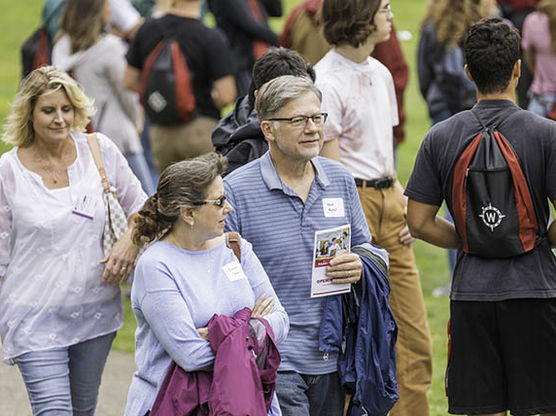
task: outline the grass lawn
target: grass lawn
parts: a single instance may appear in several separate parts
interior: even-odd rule
[[[418,241],[415,245],[415,251],[423,287],[433,341],[434,369],[433,387],[430,395],[432,415],[438,416],[447,414],[447,406],[444,391],[444,371],[446,363],[446,329],[449,302],[447,298],[433,298],[430,293],[434,287],[444,285],[448,279],[447,257],[444,251]],[[426,111],[426,107],[419,94],[415,72],[416,50],[419,23],[425,7],[425,0],[392,0],[392,5],[395,15],[395,23],[398,30],[411,32],[412,38],[402,42],[402,47],[411,70],[410,82],[405,96],[407,121],[406,127],[407,133],[406,141],[399,149],[399,158],[398,171],[402,184],[406,182],[411,170],[418,147],[430,124]],[[3,34],[0,40],[0,119],[3,120],[9,109],[9,105],[16,91],[20,76],[20,67],[19,48],[23,42],[39,24],[42,0],[25,0],[18,2],[0,0],[1,9],[5,11],[0,19]],[[115,342],[115,349],[132,353],[135,321],[129,307],[129,302],[125,299],[124,317],[125,323]],[[286,12],[292,9],[301,0],[284,0]],[[283,19],[275,19],[271,22],[275,30],[279,31],[283,23]],[[0,152],[8,148],[4,144],[0,144]]]

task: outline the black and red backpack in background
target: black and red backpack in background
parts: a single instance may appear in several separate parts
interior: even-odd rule
[[[41,27],[34,32],[24,43],[21,48],[22,70],[22,78],[24,78],[33,70],[42,66],[51,64],[52,40],[45,27]]]
[[[164,36],[147,58],[141,74],[141,87],[140,100],[152,124],[171,125],[189,121],[195,117],[196,109],[196,101],[192,84],[192,75],[180,45],[173,35],[164,30]]]
[[[65,2],[61,2],[52,9],[47,9],[48,5],[44,5],[42,25],[31,34],[25,41],[21,47],[20,51],[21,55],[22,73],[22,79],[26,77],[33,70],[42,66],[51,64],[51,57],[54,38],[53,40],[46,27],[52,19],[59,18],[61,11],[65,5]]]
[[[483,128],[463,151],[455,163],[452,187],[452,208],[456,229],[462,243],[462,250],[467,253],[488,258],[504,258],[516,256],[530,251],[537,245],[539,228],[529,186],[518,157],[511,145],[497,129],[496,125],[486,127],[472,111]],[[520,110],[514,110],[505,120]]]

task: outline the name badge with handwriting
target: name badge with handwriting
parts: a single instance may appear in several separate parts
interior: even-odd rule
[[[324,216],[328,218],[340,218],[345,217],[344,202],[342,198],[323,198],[322,202],[323,204]]]
[[[223,270],[226,275],[231,282],[247,278],[244,273],[242,268],[240,264],[237,260],[234,261],[229,263],[223,266]]]

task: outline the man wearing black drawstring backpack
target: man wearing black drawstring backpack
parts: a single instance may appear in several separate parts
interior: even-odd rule
[[[519,33],[498,19],[485,19],[471,27],[464,44],[467,76],[476,84],[478,101],[473,110],[461,112],[433,127],[422,143],[405,193],[408,197],[408,224],[413,235],[439,247],[459,250],[451,292],[450,349],[446,381],[450,413],[492,416],[505,416],[509,410],[514,415],[556,415],[556,258],[550,248],[556,246],[556,224],[549,221],[549,202],[556,203],[556,123],[516,107],[515,91],[521,70]],[[435,215],[444,200],[457,221],[455,226]]]

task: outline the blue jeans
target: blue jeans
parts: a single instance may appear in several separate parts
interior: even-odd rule
[[[451,274],[452,277],[455,267],[455,266],[457,259],[457,250],[448,250],[449,265]],[[450,212],[446,206],[445,211],[445,219],[452,223],[453,225],[454,221],[454,220]]]
[[[67,347],[62,347],[22,354],[15,359],[21,373],[27,389],[34,416],[94,416],[101,378],[107,357],[116,333],[108,334]]]
[[[539,94],[541,95],[534,94],[530,94],[530,99],[528,107],[528,111],[530,111],[542,117],[546,117],[553,107],[556,100],[556,94]]]
[[[159,180],[159,175],[157,170],[154,164],[154,160],[151,149],[150,138],[150,133],[151,125],[149,119],[145,116],[142,134],[141,135],[141,142],[143,149],[143,154],[153,181],[156,187]]]
[[[447,119],[453,115],[449,110],[442,110],[441,112],[434,115],[431,119],[431,125],[435,125],[436,124]]]
[[[149,196],[154,194],[156,191],[156,186],[149,170],[148,165],[145,158],[143,153],[125,153],[124,155],[131,169],[142,185],[143,189]]]
[[[277,375],[277,383],[276,390],[280,406],[283,416],[343,416],[345,400],[345,393],[339,379],[337,372],[323,375],[310,375],[300,374],[293,371],[279,371]]]

